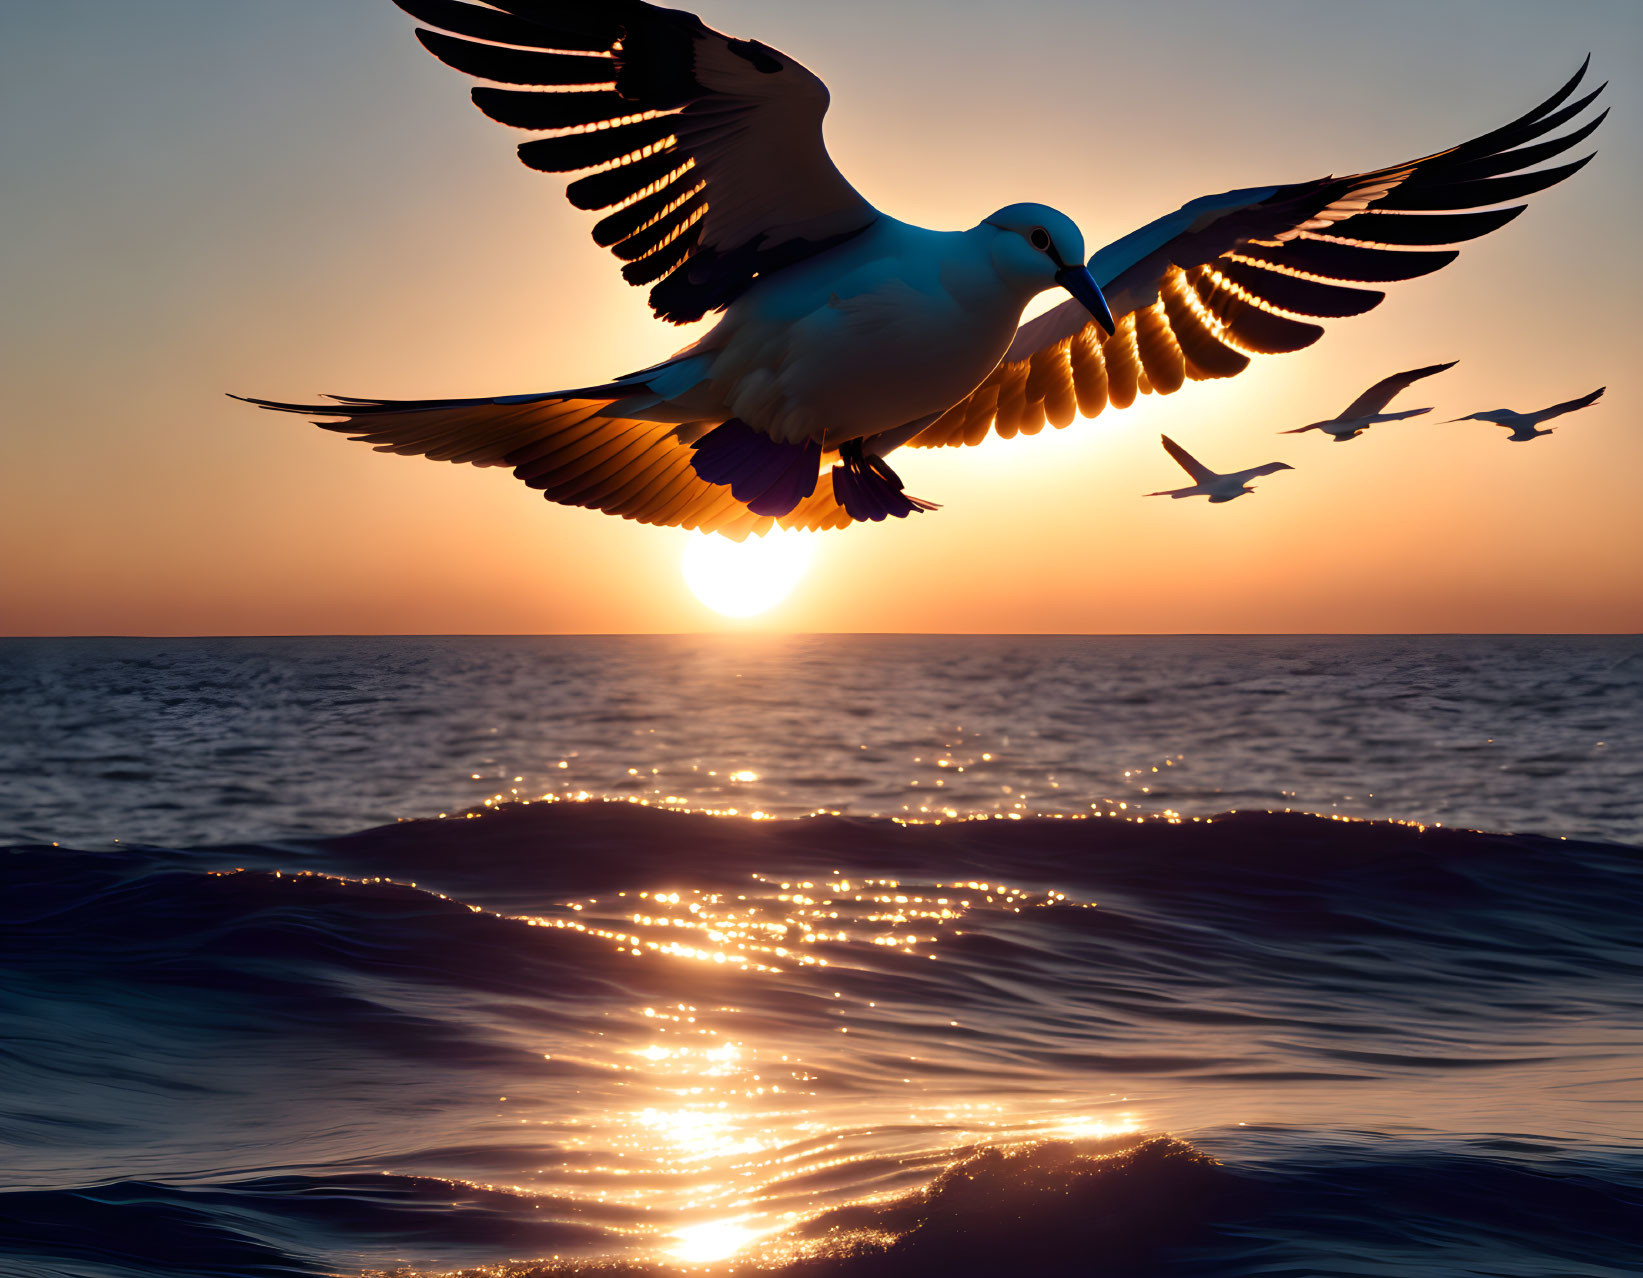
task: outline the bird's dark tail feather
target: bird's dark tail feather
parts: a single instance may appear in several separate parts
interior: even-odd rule
[[[700,478],[709,483],[729,486],[733,496],[757,515],[778,517],[786,515],[814,493],[819,477],[821,450],[814,442],[786,443],[773,439],[733,417],[707,433],[693,445],[692,467]]]

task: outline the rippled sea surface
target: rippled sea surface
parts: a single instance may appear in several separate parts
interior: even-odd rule
[[[257,1278],[280,1275],[758,1272],[822,1276],[955,1274],[1636,1276],[1643,1267],[1643,649],[1639,639],[1044,639],[746,638],[0,641],[0,999],[0,1274],[44,1278]]]

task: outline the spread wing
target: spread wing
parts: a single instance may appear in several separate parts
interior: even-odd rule
[[[755,514],[725,486],[708,483],[691,467],[692,450],[674,426],[613,416],[609,397],[595,398],[588,392],[458,400],[393,401],[334,396],[335,403],[310,405],[250,399],[261,407],[308,416],[343,416],[343,421],[315,421],[316,425],[374,445],[377,451],[487,467],[509,467],[516,477],[554,503],[599,510],[643,523],[716,532],[737,541],[768,531],[773,524],[810,531],[846,527],[852,519],[836,500],[825,470],[813,494],[780,519]]]
[[[1163,446],[1169,454],[1189,475],[1196,483],[1201,484],[1220,478],[1218,474],[1209,470],[1194,458],[1184,449],[1167,436],[1160,436]]]
[[[1382,412],[1394,397],[1416,381],[1449,369],[1458,361],[1429,366],[1392,375],[1377,383],[1362,394],[1340,414],[1339,420],[1350,420],[1360,416],[1370,416]]]
[[[837,171],[822,141],[822,121],[830,100],[825,85],[798,62],[759,42],[728,38],[687,13],[630,0],[394,0],[402,10],[437,30],[418,29],[418,38],[434,56],[456,69],[503,86],[474,89],[475,105],[500,123],[545,134],[518,147],[524,164],[548,173],[592,172],[569,183],[566,196],[580,209],[610,211],[594,226],[594,239],[624,262],[623,275],[633,285],[652,285],[649,300],[658,317],[683,324],[727,305],[759,274],[781,268],[861,232],[879,216]]]
[[[1539,421],[1547,420],[1564,414],[1591,406],[1605,393],[1607,387],[1602,387],[1584,396],[1545,409],[1535,415]]]
[[[991,429],[1004,438],[1069,424],[1078,413],[1091,418],[1108,406],[1127,408],[1139,393],[1173,394],[1185,381],[1235,376],[1256,355],[1298,351],[1314,343],[1325,330],[1313,320],[1360,315],[1383,301],[1384,292],[1366,286],[1422,276],[1452,262],[1459,251],[1439,248],[1485,235],[1515,218],[1525,206],[1493,207],[1549,187],[1574,173],[1591,158],[1529,171],[1583,141],[1607,112],[1561,136],[1536,142],[1582,113],[1602,88],[1570,102],[1586,71],[1585,63],[1570,81],[1539,106],[1513,122],[1451,149],[1407,163],[1351,176],[1236,191],[1199,199],[1106,247],[1088,263],[1119,322],[1105,341],[1081,303],[1069,301],[1022,325],[999,367],[978,388],[912,441],[915,446],[978,444]]]
[[[1244,480],[1262,477],[1284,470],[1293,469],[1287,464],[1279,462],[1274,462],[1250,469],[1241,475]]]

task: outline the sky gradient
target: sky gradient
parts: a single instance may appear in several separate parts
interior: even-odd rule
[[[1434,277],[1388,286],[1388,301],[1298,354],[1258,358],[1248,372],[1033,437],[894,457],[910,491],[944,505],[932,515],[824,535],[805,585],[773,613],[741,623],[709,613],[684,587],[678,561],[690,535],[548,504],[503,472],[396,458],[223,398],[224,391],[301,400],[322,392],[403,397],[518,393],[591,383],[665,357],[699,332],[656,323],[552,178],[517,164],[513,135],[466,102],[467,80],[424,54],[389,1],[54,0],[51,5],[0,5],[0,352],[6,464],[0,468],[1,634],[544,633],[747,629],[968,632],[1221,632],[1635,631],[1643,628],[1643,405],[1636,386],[1643,264],[1635,229],[1643,194],[1643,9],[1635,0],[1484,0],[1332,6],[1278,0],[1079,3],[702,3],[704,21],[792,53],[830,84],[829,146],[846,177],[887,213],[929,226],[962,227],[1017,199],[1056,204],[1099,245],[1201,194],[1413,159],[1504,123],[1549,93],[1593,50],[1595,81],[1614,77],[1595,162]],[[1274,432],[1333,414],[1386,373],[1453,358],[1461,364],[1394,403],[1439,409],[1344,445]],[[1162,431],[1221,471],[1282,459],[1296,466],[1226,507],[1142,497],[1186,480],[1157,444]],[[1606,385],[1608,397],[1533,445],[1508,445],[1499,427],[1439,420],[1491,407],[1537,408]]]

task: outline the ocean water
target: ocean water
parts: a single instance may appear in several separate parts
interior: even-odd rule
[[[606,1273],[957,1274],[1622,1276],[1643,1273],[1643,647],[1637,638],[1202,639],[700,638],[0,641],[0,1274],[33,1278]]]

